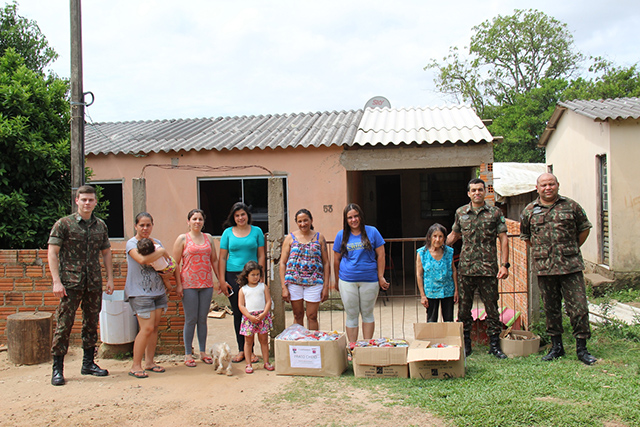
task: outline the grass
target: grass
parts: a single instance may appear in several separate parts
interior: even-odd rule
[[[589,301],[595,304],[600,304],[607,301],[614,300],[623,303],[640,302],[640,289],[630,288],[625,289],[611,290],[606,291],[604,294],[596,296],[592,293],[589,297]]]
[[[487,347],[476,347],[472,356],[467,359],[466,377],[457,379],[443,380],[389,379],[355,379],[350,371],[338,378],[297,378],[286,392],[276,398],[308,406],[330,398],[334,391],[348,387],[368,390],[384,399],[385,404],[420,408],[445,420],[455,426],[599,426],[607,425],[628,426],[640,425],[640,371],[640,325],[628,326],[610,323],[596,328],[589,343],[590,352],[600,359],[594,366],[587,366],[578,361],[575,354],[575,344],[567,339],[567,356],[549,363],[540,360],[541,353],[527,357],[499,360],[486,354]]]

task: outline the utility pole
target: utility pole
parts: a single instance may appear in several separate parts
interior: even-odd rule
[[[71,74],[70,78],[71,94],[71,110],[70,133],[71,157],[71,212],[76,212],[75,197],[75,193],[78,188],[84,184],[85,175],[84,168],[84,111],[85,107],[83,90],[82,53],[81,1],[82,0],[70,0],[70,33]]]

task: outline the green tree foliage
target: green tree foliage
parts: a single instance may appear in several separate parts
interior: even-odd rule
[[[563,100],[586,99],[603,99],[627,97],[640,97],[640,74],[636,65],[628,67],[622,67],[616,66],[611,62],[600,57],[592,58],[594,64],[589,67],[589,73],[595,76],[591,78],[576,78],[563,93],[561,97]]]
[[[4,55],[8,48],[13,48],[19,55],[23,57],[26,67],[34,71],[43,72],[45,67],[57,58],[58,56],[54,49],[49,46],[45,37],[41,32],[36,22],[17,15],[17,5],[15,1],[11,4],[6,4],[4,9],[0,9],[0,55]]]
[[[0,135],[0,186],[0,248],[37,248],[46,246],[49,231],[55,221],[68,211],[69,201],[70,166],[68,82],[53,75],[46,76],[43,70],[57,55],[51,48],[35,23],[17,15],[15,2],[0,11]]]
[[[502,136],[504,141],[494,146],[494,161],[535,162],[544,162],[544,151],[537,146],[540,137],[559,100],[598,99],[640,96],[640,75],[635,65],[630,67],[618,67],[601,57],[591,58],[593,63],[589,68],[589,76],[572,79],[584,57],[575,50],[572,36],[565,24],[536,10],[515,10],[512,16],[499,16],[474,27],[467,58],[462,58],[458,48],[452,47],[442,63],[433,60],[424,68],[437,70],[436,85],[440,91],[454,95],[458,101],[469,102],[481,117],[494,120],[489,129],[493,135]]]
[[[582,57],[574,48],[573,35],[567,30],[567,25],[537,10],[515,10],[512,16],[499,16],[472,28],[473,33],[468,51],[468,57],[462,59],[459,48],[452,47],[442,64],[433,59],[425,68],[437,70],[436,85],[440,91],[455,95],[464,102],[471,102],[478,114],[484,118],[485,110],[497,106],[514,104],[517,97],[539,87],[542,80],[568,77],[573,73]]]
[[[523,162],[545,162],[545,150],[537,146],[540,137],[559,100],[559,96],[567,86],[567,81],[563,79],[544,79],[539,82],[539,86],[523,94],[517,95],[511,104],[505,104],[490,112],[494,115],[493,122],[488,128],[493,135],[503,135],[504,141],[494,146],[494,158],[498,161]]]

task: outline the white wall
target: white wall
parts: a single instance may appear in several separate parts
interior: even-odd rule
[[[610,237],[609,267],[612,271],[640,271],[640,167],[637,162],[640,157],[640,121],[631,119],[605,122],[598,122],[568,110],[559,121],[557,129],[552,135],[547,145],[546,159],[547,163],[553,165],[553,170],[560,183],[560,193],[575,200],[583,206],[593,226],[590,236],[582,248],[583,258],[595,264],[598,260],[598,184],[597,179],[598,155],[607,154],[609,181],[609,215]]]
[[[615,121],[611,125],[611,154],[609,162],[611,214],[611,222],[612,243],[611,252],[613,269],[619,271],[640,271],[640,164],[640,120]]]
[[[608,123],[596,122],[586,117],[567,110],[563,115],[559,122],[556,130],[552,135],[547,145],[546,154],[546,163],[553,166],[553,173],[558,177],[560,194],[575,200],[584,208],[593,227],[589,236],[582,248],[582,252],[584,259],[597,264],[598,253],[597,222],[598,218],[597,209],[597,155],[606,154],[610,159],[609,146],[610,127]]]

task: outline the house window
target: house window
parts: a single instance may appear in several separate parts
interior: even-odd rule
[[[465,171],[441,171],[443,172],[420,173],[420,210],[422,219],[448,217],[452,216],[456,208],[465,202],[464,196],[467,196],[459,190],[465,188],[468,175]]]
[[[226,219],[233,204],[240,201],[249,206],[252,217],[252,224],[261,228],[264,233],[268,233],[268,178],[264,177],[257,178],[208,179],[200,179],[198,183],[199,203],[200,207],[206,214],[205,231],[215,235],[221,235],[224,229],[222,224]],[[285,228],[288,221],[286,217],[287,209],[286,177],[283,181],[284,207],[285,216],[284,220]]]
[[[599,208],[598,217],[598,225],[599,231],[598,235],[599,245],[599,264],[609,265],[610,232],[609,227],[609,215],[608,166],[606,154],[597,155],[598,199]]]
[[[104,181],[94,181],[89,184],[96,186],[100,193],[99,206],[97,209],[98,215],[104,220],[108,227],[109,237],[113,239],[124,239],[124,217],[123,194],[123,185],[121,181],[114,182]],[[107,206],[104,210],[100,206],[105,201],[109,201]],[[106,218],[100,215],[101,212],[106,213]]]

